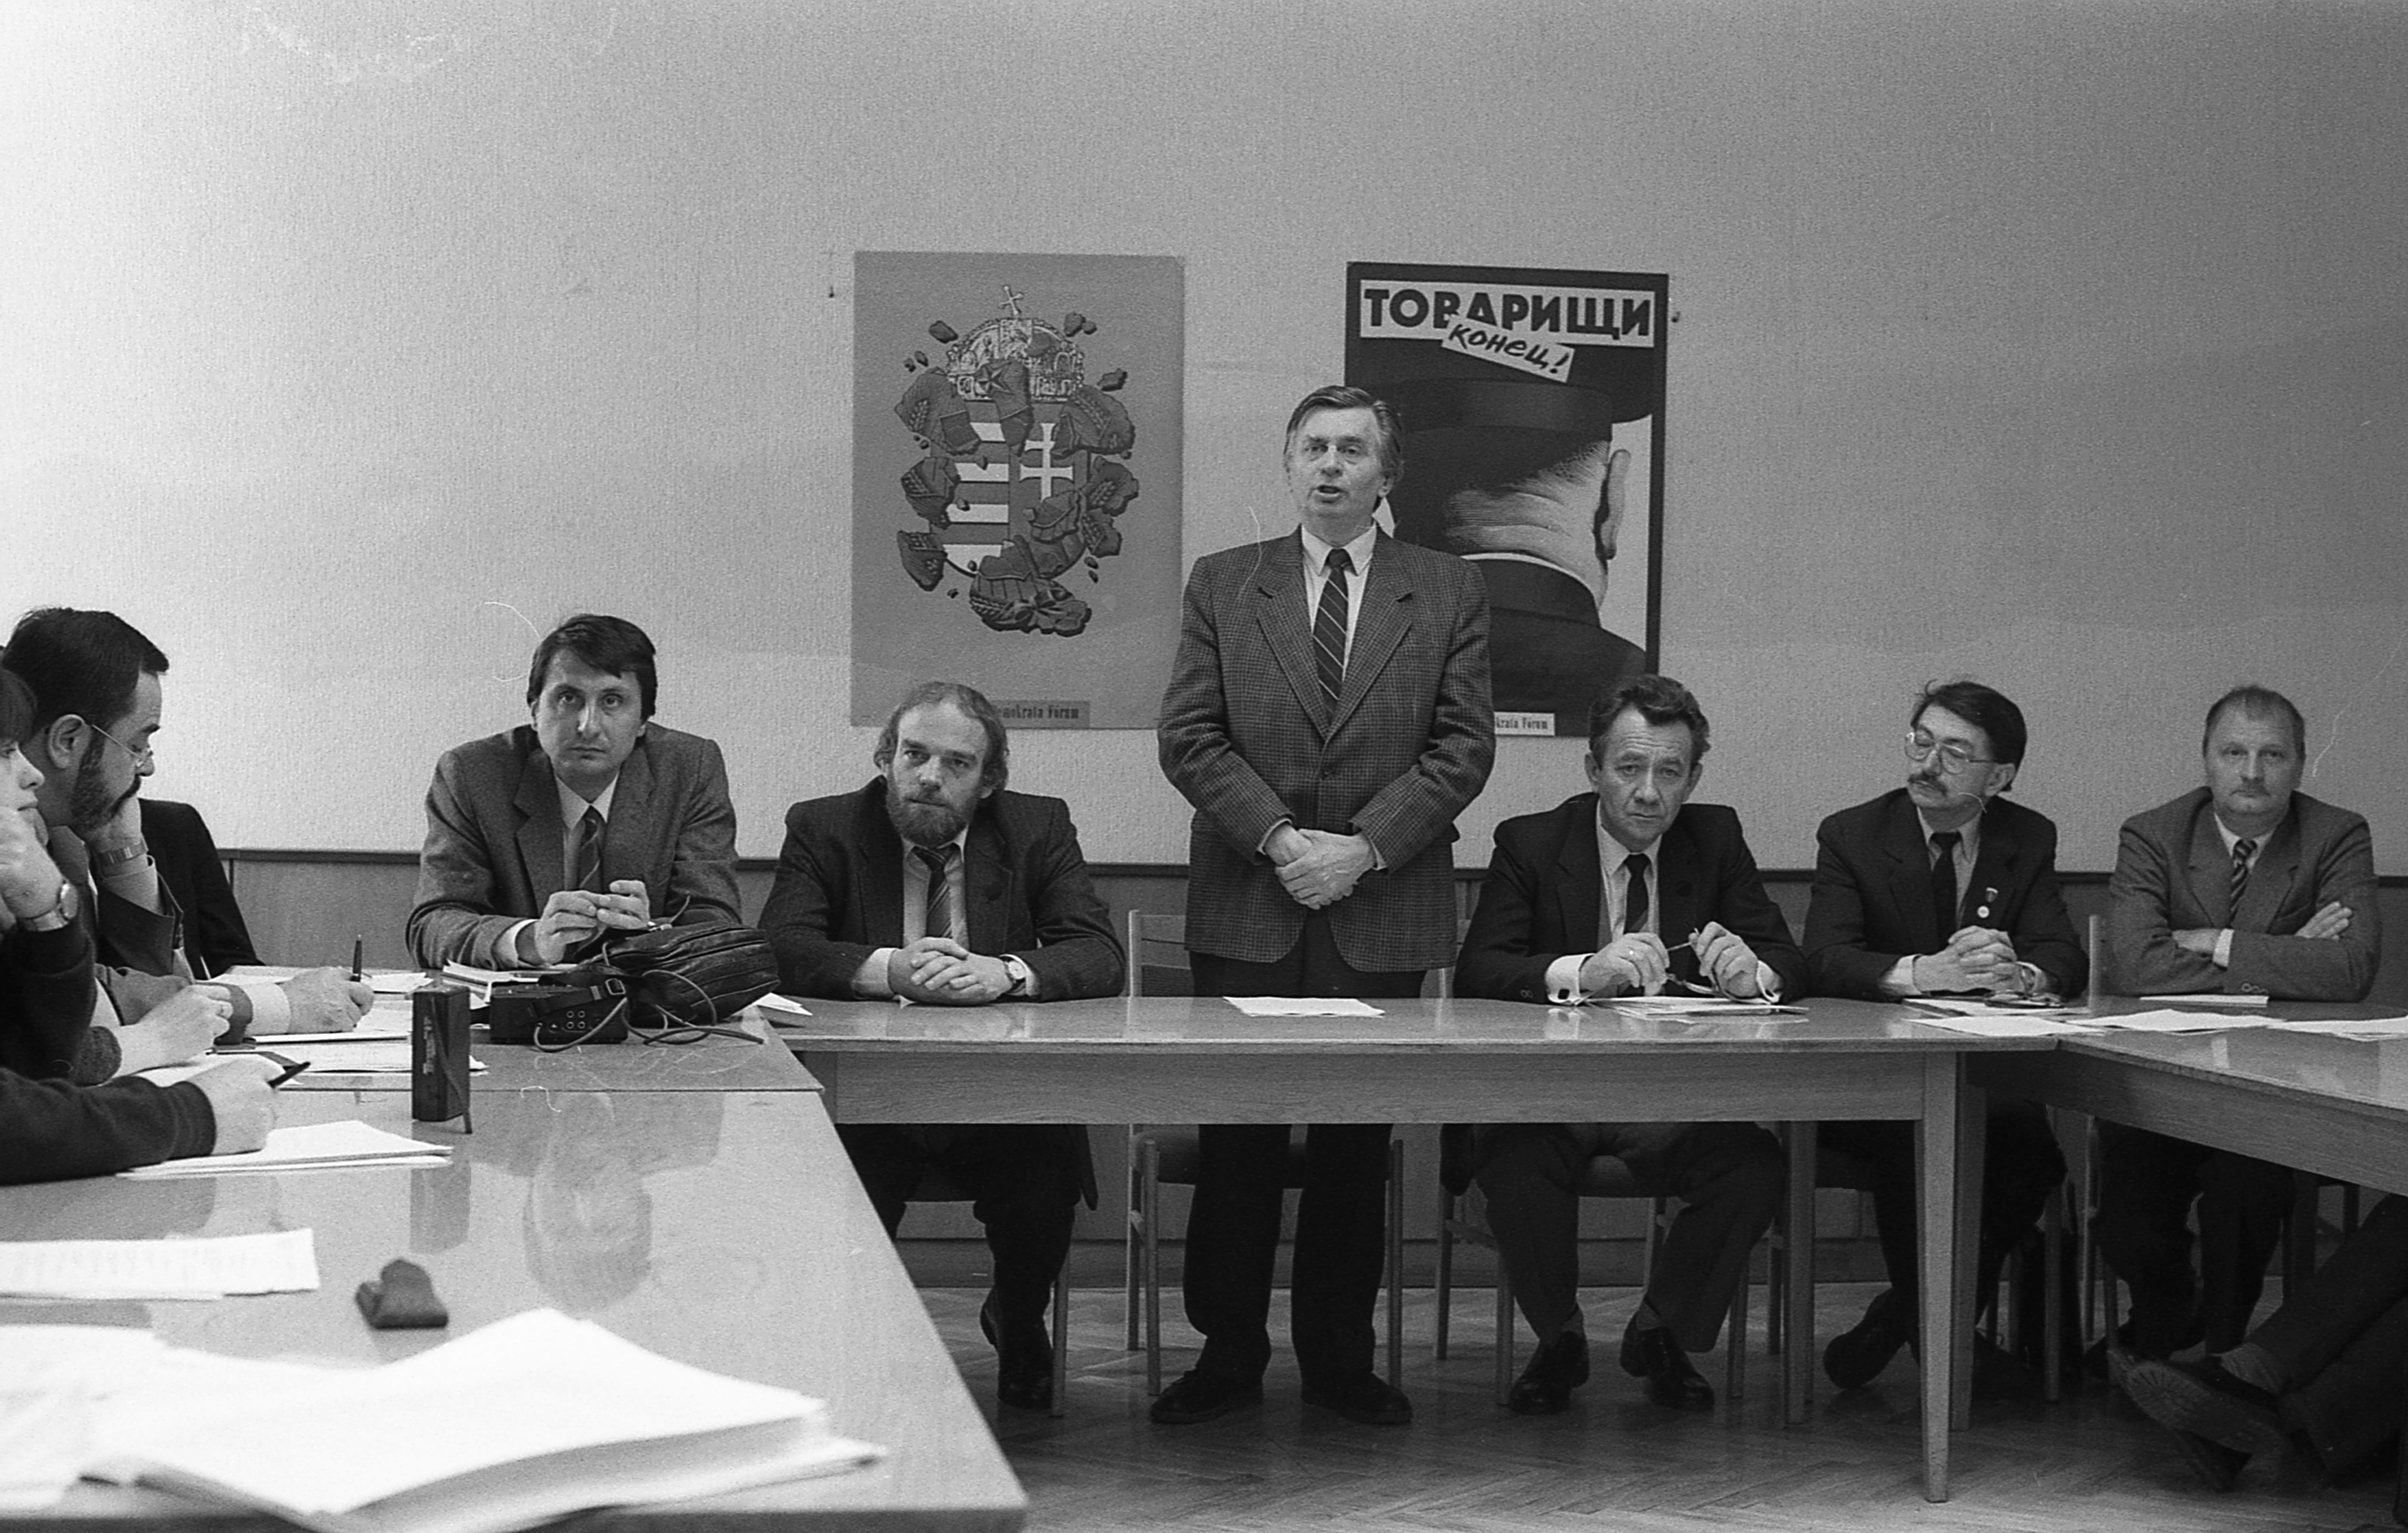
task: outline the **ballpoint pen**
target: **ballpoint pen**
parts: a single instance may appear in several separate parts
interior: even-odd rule
[[[360,981],[364,977],[364,934],[355,936],[354,949],[350,977],[352,981]]]

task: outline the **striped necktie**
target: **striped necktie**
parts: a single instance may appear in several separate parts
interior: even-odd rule
[[[1350,558],[1344,548],[1331,549],[1326,563],[1326,576],[1320,596],[1313,631],[1319,681],[1326,704],[1334,710],[1342,688],[1347,644]]]
[[[575,889],[599,894],[603,888],[601,877],[605,821],[598,809],[590,804],[580,822],[580,832],[576,851]]]
[[[949,870],[959,851],[953,844],[948,843],[939,848],[914,848],[914,854],[925,865],[928,875],[928,888],[925,908],[924,933],[927,937],[958,939],[953,928],[949,883]]]
[[[2258,841],[2244,838],[2235,841],[2229,885],[2229,901],[2232,910],[2237,911],[2242,902],[2248,882],[2251,862],[2258,849]]]

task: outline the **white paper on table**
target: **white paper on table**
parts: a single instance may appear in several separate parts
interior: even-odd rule
[[[1373,1017],[1384,1015],[1382,1010],[1359,999],[1340,997],[1227,996],[1226,1002],[1246,1015],[1268,1017],[1326,1016]]]
[[[1982,1017],[2035,1016],[2064,1019],[2085,1015],[2080,1008],[2062,1006],[2037,1007],[2027,1004],[2006,1004],[1995,999],[1974,999],[1917,996],[1904,1002],[1911,1007],[1947,1012],[1961,1016]]]
[[[241,1153],[178,1159],[118,1173],[124,1180],[153,1180],[180,1176],[285,1170],[322,1166],[379,1164],[404,1165],[439,1164],[449,1158],[451,1147],[418,1141],[380,1130],[357,1120],[271,1129],[264,1149]]]
[[[434,977],[423,971],[405,970],[370,973],[366,981],[372,992],[378,995],[401,996],[410,995],[432,981]]]
[[[2361,1041],[2380,1041],[2408,1039],[2408,1015],[2351,1020],[2292,1021],[2269,1020],[2264,1025],[2274,1030],[2331,1036]]]
[[[2085,1027],[2051,1018],[2030,1015],[2000,1014],[1988,1016],[1920,1017],[1915,1020],[1926,1025],[1985,1038],[2019,1038],[2054,1036],[2085,1032]]]
[[[1743,1015],[1754,1016],[1783,1014],[1804,1015],[1798,1009],[1764,1001],[1745,1001],[1718,996],[1634,996],[1614,997],[1610,1003],[1612,1008],[1636,1015],[1675,1020],[1686,1018]]]
[[[558,966],[549,968],[493,969],[454,961],[445,964],[443,972],[447,976],[483,985],[501,983],[538,982],[566,969],[569,966]]]
[[[0,1293],[14,1297],[96,1299],[135,1298],[216,1298],[229,1295],[315,1291],[320,1285],[311,1230],[305,1229],[240,1236],[185,1239],[0,1242]]]
[[[339,1032],[270,1034],[251,1036],[251,1042],[261,1047],[279,1049],[285,1043],[355,1042],[400,1039],[407,1039],[410,1034],[411,1015],[406,1009],[373,1010],[362,1017],[354,1028]]]
[[[2173,1033],[2212,1032],[2266,1025],[2265,1018],[2227,1016],[2211,1013],[2161,1009],[2154,1010],[2118,1015],[2104,1015],[2091,1018],[2091,1024],[2100,1028],[2143,1032]]]
[[[2205,1007],[2227,1008],[2261,1008],[2269,1005],[2271,997],[2262,994],[2234,994],[2209,992],[2205,993],[2144,995],[2137,998],[2145,1001],[2184,1008]]]
[[[812,1014],[798,1002],[781,994],[771,992],[759,997],[753,1004],[764,1011],[800,1017],[809,1017]]]

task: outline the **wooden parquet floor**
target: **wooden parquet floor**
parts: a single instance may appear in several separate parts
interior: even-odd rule
[[[1117,1290],[1075,1291],[1067,1417],[1000,1411],[996,1436],[1031,1497],[1030,1527],[1051,1533],[1133,1529],[1502,1530],[1681,1533],[1724,1528],[1807,1533],[1885,1533],[1894,1529],[1974,1529],[1994,1533],[2148,1529],[2205,1533],[2393,1533],[2387,1471],[2325,1488],[2297,1465],[2251,1464],[2236,1492],[2218,1497],[2194,1481],[2162,1432],[2095,1382],[2053,1406],[2030,1387],[1976,1401],[1973,1429],[1953,1441],[1954,1499],[1937,1507],[1921,1499],[1915,1368],[1905,1354],[1872,1386],[1837,1397],[1820,1375],[1809,1421],[1783,1426],[1757,1306],[1746,1399],[1709,1419],[1656,1409],[1614,1364],[1612,1348],[1637,1297],[1630,1289],[1584,1294],[1598,1369],[1562,1417],[1517,1419],[1493,1403],[1488,1289],[1456,1290],[1450,1358],[1431,1359],[1432,1291],[1408,1291],[1406,1383],[1417,1419],[1406,1428],[1362,1427],[1301,1405],[1283,1334],[1284,1297],[1274,1307],[1275,1358],[1261,1409],[1200,1426],[1165,1429],[1146,1421],[1143,1353],[1125,1351],[1123,1301]],[[922,1297],[975,1396],[993,1409],[995,1357],[977,1331],[980,1289],[924,1289]],[[1827,1283],[1818,1295],[1820,1336],[1853,1325],[1872,1289]],[[1170,1301],[1166,1311],[1166,1378],[1177,1377],[1196,1345]],[[1698,1366],[1721,1389],[1720,1354]]]

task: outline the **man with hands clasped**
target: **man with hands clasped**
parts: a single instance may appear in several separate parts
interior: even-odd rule
[[[802,996],[886,998],[951,1006],[1083,998],[1116,994],[1125,972],[1108,910],[1095,893],[1064,801],[1007,791],[1010,740],[998,710],[975,688],[933,681],[915,688],[889,716],[872,755],[881,774],[858,792],[796,803],[788,812],[785,842],[760,923],[779,958],[782,989]],[[934,1167],[970,1192],[995,1259],[995,1282],[981,1321],[999,1353],[998,1393],[1003,1404],[1033,1410],[1052,1406],[1053,1352],[1042,1320],[1068,1248],[1085,1173],[1077,1133],[1068,1125],[841,1124],[837,1130],[891,1237],[921,1176]]]
[[[2025,756],[2028,734],[2021,709],[1993,688],[1963,679],[1925,688],[1911,708],[1904,747],[1910,769],[1906,785],[1824,820],[1803,943],[1815,993],[1879,1000],[1936,994],[2079,995],[2087,974],[2086,959],[2064,903],[2055,869],[2056,828],[2048,819],[2005,800]],[[1869,1383],[1915,1334],[1917,1229],[1913,1139],[1903,1123],[1849,1122],[1822,1125],[1822,1143],[1856,1156],[1870,1169],[1877,1228],[1892,1287],[1873,1300],[1863,1321],[1826,1348],[1826,1373],[1842,1389]],[[1988,1104],[1977,1293],[1992,1295],[2003,1257],[2030,1228],[2066,1168],[2042,1110],[2031,1102],[1992,1097]]]
[[[1618,687],[1593,709],[1584,770],[1593,789],[1548,811],[1505,821],[1455,973],[1458,994],[1567,1006],[1624,996],[1708,990],[1736,999],[1778,998],[1802,990],[1806,962],[1765,889],[1735,813],[1724,806],[1690,804],[1710,742],[1707,721],[1693,694],[1671,679],[1641,674]],[[1517,1414],[1558,1413],[1589,1373],[1588,1346],[1577,1300],[1579,1192],[1592,1160],[1612,1156],[1629,1168],[1641,1194],[1680,1197],[1684,1206],[1658,1252],[1643,1299],[1623,1337],[1619,1361],[1658,1404],[1684,1411],[1710,1411],[1714,1396],[1687,1355],[1712,1347],[1784,1192],[1785,1161],[1777,1139],[1755,1123],[1497,1124],[1471,1129],[1468,1158],[1455,1128],[1444,1170],[1454,1184],[1465,1159],[1487,1197],[1487,1217],[1517,1300],[1540,1344],[1506,1403]]]

